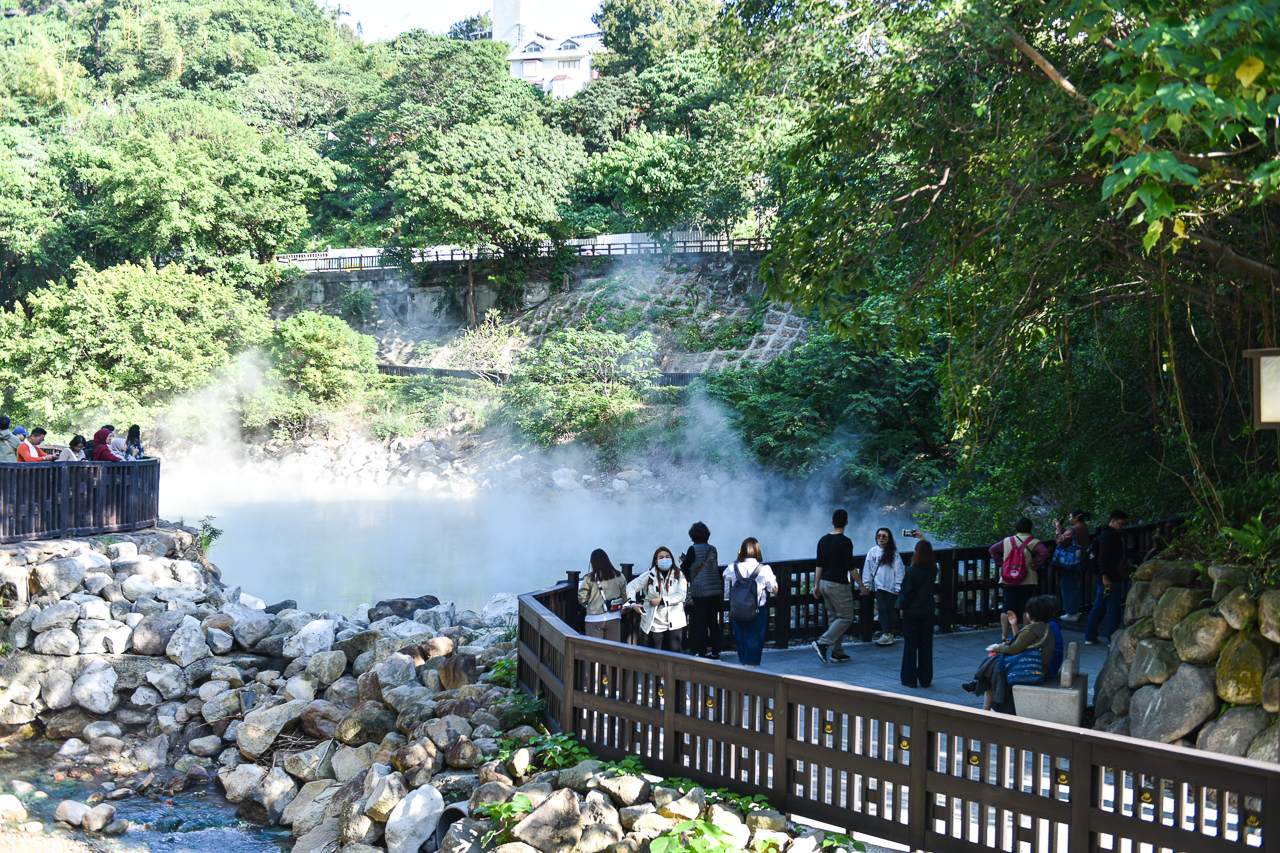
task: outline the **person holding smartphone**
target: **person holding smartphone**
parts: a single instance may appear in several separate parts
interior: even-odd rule
[[[896,599],[900,592],[904,574],[904,565],[891,532],[888,528],[879,528],[875,535],[876,543],[867,553],[862,574],[863,586],[873,593],[882,634],[875,641],[878,646],[892,646],[897,625]],[[871,640],[870,620],[866,619],[862,631],[864,642]]]

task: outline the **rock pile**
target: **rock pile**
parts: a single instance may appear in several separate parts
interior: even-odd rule
[[[34,735],[41,724],[49,738],[63,742],[50,769],[78,777],[94,770],[120,780],[109,796],[126,797],[149,790],[174,791],[215,778],[246,818],[311,830],[342,817],[342,833],[369,841],[381,836],[400,800],[426,787],[410,804],[467,797],[482,782],[479,767],[499,750],[500,733],[518,727],[529,710],[512,688],[516,646],[508,634],[518,603],[513,595],[498,595],[477,615],[427,596],[362,605],[353,616],[301,611],[288,601],[270,607],[241,591],[224,587],[187,554],[195,539],[188,530],[168,529],[106,540],[31,545],[9,550],[9,583],[31,583],[32,598],[5,611],[5,639],[16,649],[0,676],[0,718],[8,735]],[[66,802],[57,819],[98,832],[114,825],[100,804]],[[359,799],[360,813],[323,814],[337,796],[342,809]],[[526,726],[514,736],[536,734]]]
[[[1280,734],[1275,717],[1280,710],[1280,662],[1276,658],[1280,635],[1280,590],[1267,591],[1255,599],[1250,593],[1247,568],[1215,564],[1202,573],[1191,561],[1150,560],[1138,568],[1126,603],[1125,628],[1112,637],[1107,660],[1095,683],[1095,729],[1264,761],[1280,762]]]

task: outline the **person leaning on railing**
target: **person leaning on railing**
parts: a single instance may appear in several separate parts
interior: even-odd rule
[[[17,461],[16,453],[22,439],[11,430],[11,423],[8,416],[0,415],[0,462],[6,462],[13,463]]]
[[[95,448],[92,457],[93,461],[102,462],[123,461],[122,456],[111,447],[111,441],[112,429],[108,427],[102,427],[95,435]]]
[[[601,549],[597,549],[592,552],[590,559],[591,572],[579,583],[578,602],[586,607],[585,627],[589,637],[621,642],[621,610],[627,591],[626,579],[613,565],[606,552]]]
[[[40,445],[44,440],[47,433],[43,428],[37,427],[20,444],[17,451],[17,462],[39,462],[46,461],[49,455],[40,449]]]
[[[135,460],[142,459],[145,454],[145,449],[142,442],[139,425],[135,424],[129,427],[125,444],[125,449],[124,458],[127,460]]]
[[[71,440],[68,446],[63,448],[57,457],[57,461],[62,462],[70,462],[85,461],[85,455],[84,448],[86,444],[86,439],[81,435],[76,434]]]

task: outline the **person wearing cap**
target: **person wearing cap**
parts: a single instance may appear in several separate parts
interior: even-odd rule
[[[48,454],[39,448],[47,433],[43,428],[36,427],[21,443],[17,451],[17,460],[21,462],[39,462],[48,460]]]
[[[1069,517],[1070,526],[1064,526],[1061,520],[1056,520],[1055,551],[1053,562],[1058,574],[1063,613],[1062,620],[1073,622],[1079,620],[1083,563],[1081,557],[1090,544],[1090,534],[1086,523],[1092,519],[1092,514],[1082,509],[1075,509]]]
[[[11,430],[11,422],[8,416],[0,415],[0,462],[17,463],[17,458],[16,454],[22,439]]]

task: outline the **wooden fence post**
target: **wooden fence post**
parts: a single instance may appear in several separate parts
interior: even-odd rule
[[[930,733],[928,709],[915,705],[912,709],[910,738],[905,737],[899,728],[899,748],[905,743],[910,744],[907,753],[910,764],[910,780],[908,810],[908,830],[909,844],[912,850],[926,850],[926,834],[931,822],[933,801],[927,790],[927,774],[935,759],[933,747],[934,739]]]

